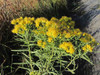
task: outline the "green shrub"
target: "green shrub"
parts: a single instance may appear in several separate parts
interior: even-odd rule
[[[21,46],[21,49],[15,50],[11,50],[17,54],[14,55],[18,55],[20,58],[20,62],[13,62],[13,65],[18,65],[18,68],[24,69],[26,70],[26,74],[31,75],[63,75],[63,72],[66,71],[70,72],[73,74],[75,74],[75,70],[78,68],[78,64],[76,64],[76,60],[79,59],[83,59],[87,61],[92,64],[92,63],[89,58],[87,54],[93,51],[93,49],[97,44],[94,38],[89,34],[82,32],[78,29],[74,29],[75,23],[70,17],[62,16],[62,18],[58,19],[54,17],[53,17],[49,20],[43,17],[37,18],[36,19],[33,17],[24,17],[26,18],[21,17],[16,19],[14,19],[10,22],[14,25],[14,30],[13,28],[12,32],[17,35],[15,35],[15,40],[16,40],[23,43],[19,46]]]

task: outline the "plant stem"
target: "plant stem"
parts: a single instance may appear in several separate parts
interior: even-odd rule
[[[76,58],[76,55],[66,67],[67,69],[69,67]]]
[[[53,56],[54,50],[54,45],[52,48],[52,56],[51,54],[50,58],[47,63],[46,71],[48,72],[48,69],[52,60],[52,58],[54,55]]]
[[[28,35],[29,33],[28,32],[30,31],[28,31],[25,36],[25,38],[27,42],[29,55],[29,61],[32,72],[33,72],[32,60],[31,53],[30,44],[29,42],[31,38],[32,37],[28,38],[30,36]]]
[[[28,45],[29,56],[30,66],[33,72],[32,62],[32,60],[31,53],[30,46]]]

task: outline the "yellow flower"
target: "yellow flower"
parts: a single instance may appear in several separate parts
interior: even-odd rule
[[[83,33],[83,35],[82,33],[83,37],[81,37],[80,41],[85,43],[90,42],[92,43],[96,41],[95,40],[91,35],[87,33]]]
[[[93,48],[92,49],[91,45],[88,44],[84,46],[83,45],[82,50],[84,50],[85,52],[88,51],[92,52]]]
[[[15,25],[17,22],[14,18],[11,22],[11,24]]]
[[[13,29],[12,32],[12,33],[16,33],[17,35],[18,31],[17,29]]]
[[[24,18],[22,17],[18,18],[21,20]]]
[[[75,50],[73,50],[75,49],[71,47],[71,48],[66,50],[67,53],[73,54]]]
[[[93,38],[90,34],[86,33],[83,33],[83,37],[87,38],[88,40],[92,40]]]
[[[81,37],[80,40],[81,42],[85,43],[89,42],[89,40],[83,37]]]
[[[83,36],[89,35],[87,33],[83,33]]]
[[[87,39],[93,42],[95,42],[95,41],[94,37],[89,34],[87,34],[86,37]]]
[[[33,30],[34,33],[37,34],[38,34],[38,31],[37,30]]]
[[[22,20],[17,24],[24,25],[27,23],[23,20]]]
[[[37,29],[40,25],[41,22],[42,25],[46,24],[47,20],[48,21],[46,18],[42,17],[38,18],[35,20],[35,22]]]
[[[22,21],[22,24],[26,25],[27,24],[32,24],[32,20],[34,20],[34,16],[33,18],[29,17],[25,17]],[[21,25],[21,22],[20,23]]]
[[[52,17],[50,21],[53,21],[58,22],[58,19],[54,17]]]
[[[47,21],[46,23],[46,27],[52,26],[51,25],[51,21]]]
[[[28,17],[25,17],[24,20],[28,20]]]
[[[41,22],[42,22],[46,23],[48,20],[46,18],[42,17],[40,17]]]
[[[63,21],[59,24],[62,26],[67,26],[67,23]]]
[[[34,21],[36,19],[33,17],[32,16],[31,21]]]
[[[37,32],[38,30],[38,34],[44,34],[45,36],[46,32],[46,29],[43,27],[38,27]]]
[[[27,30],[26,27],[27,26],[21,25],[21,29],[23,30]]]
[[[70,17],[67,18],[70,20],[72,20],[72,18]]]
[[[56,28],[50,27],[47,32],[47,34],[46,32],[47,36],[53,37],[56,38],[58,36],[59,32],[60,31]]]
[[[49,37],[48,40],[48,42],[52,42],[52,39],[54,38]]]
[[[65,38],[70,38],[71,36],[72,35],[68,32],[64,31],[63,33],[65,36]]]
[[[13,31],[12,29],[12,33],[16,33],[17,34],[20,29],[21,26],[19,25],[15,25]]]
[[[23,17],[19,17],[21,18],[17,18],[16,21],[18,23],[23,20]]]
[[[37,45],[43,47],[41,48],[45,48],[46,44],[46,42],[41,41],[43,40],[38,40],[37,43]]]
[[[48,27],[59,28],[60,27],[59,23],[51,20],[51,21],[46,22],[46,27]]]
[[[61,48],[65,50],[67,49],[66,44],[67,46],[67,42],[63,42],[63,43],[59,45],[59,48]]]
[[[69,26],[72,28],[74,28],[75,24],[74,20],[73,22],[72,20],[70,23],[69,21]]]
[[[68,21],[69,18],[66,16],[62,16],[59,20],[60,22],[63,21]]]
[[[26,31],[24,30],[27,30],[25,26],[23,25],[18,25],[20,24],[16,25],[15,24],[13,31],[12,29],[12,33],[14,33],[19,34],[17,33],[22,34]]]
[[[45,48],[46,44],[46,42],[43,42],[42,47],[43,48]]]
[[[72,37],[71,36],[71,34],[70,33],[66,33],[65,37],[68,38]]]
[[[75,29],[73,34],[76,36],[78,36],[82,34],[83,33],[79,30],[81,29]]]
[[[74,28],[75,22],[70,20],[72,20],[72,18],[66,16],[62,16],[62,19],[61,17],[59,21],[61,25],[67,28]]]
[[[61,48],[65,50],[66,50],[67,53],[73,54],[75,50],[74,51],[74,47],[72,43],[70,42],[64,42],[58,46],[60,47],[58,48]]]
[[[18,32],[20,34],[24,34],[26,32],[23,30]]]
[[[38,46],[42,46],[42,40],[38,40],[37,42]]]

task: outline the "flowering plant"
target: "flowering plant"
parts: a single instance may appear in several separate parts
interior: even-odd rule
[[[53,17],[49,20],[43,17],[37,18],[36,19],[33,17],[24,17],[26,18],[21,17],[16,19],[13,19],[10,23],[14,25],[14,29],[12,31],[15,35],[16,33],[16,40],[24,43],[22,44],[21,45],[22,49],[16,50],[11,50],[18,53],[16,54],[20,54],[23,61],[22,61],[19,63],[12,63],[15,64],[20,65],[19,68],[25,69],[27,74],[32,75],[63,75],[64,70],[65,71],[68,71],[74,74],[76,69],[78,68],[78,66],[75,61],[80,58],[85,60],[91,63],[92,65],[92,63],[89,58],[87,54],[88,53],[93,51],[93,49],[97,44],[95,40],[91,35],[84,32],[81,32],[80,29],[76,28],[76,29],[74,28],[75,24],[75,23],[71,18],[66,16],[62,16],[62,18],[58,19],[54,17]]]

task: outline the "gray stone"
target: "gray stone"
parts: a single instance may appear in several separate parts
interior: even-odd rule
[[[80,0],[83,2],[83,6],[82,4],[81,9],[84,9],[85,13],[81,16],[80,16],[79,20],[80,19],[82,26],[83,27],[85,27],[83,31],[84,31],[92,35],[96,40],[96,41],[100,43],[100,0]],[[95,65],[91,68],[91,72],[90,75],[100,75],[100,45],[98,46],[94,49],[96,53],[93,53],[92,56],[94,56],[90,58],[93,60],[94,64]],[[89,75],[89,73],[88,73],[84,75]],[[88,67],[87,65],[86,67]]]

